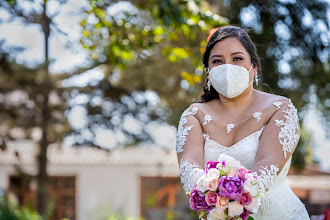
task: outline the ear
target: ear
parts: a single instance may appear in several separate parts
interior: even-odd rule
[[[254,73],[254,76],[257,77],[258,73],[258,67],[254,67],[253,69]]]

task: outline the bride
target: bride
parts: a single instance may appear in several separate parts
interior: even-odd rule
[[[204,92],[201,96],[201,101],[194,103],[183,112],[179,123],[176,147],[180,168],[181,181],[186,192],[191,191],[204,170],[205,163],[210,160],[216,161],[220,154],[227,154],[240,161],[243,166],[257,173],[258,179],[262,184],[265,192],[261,201],[261,205],[257,213],[252,215],[256,220],[263,219],[285,220],[296,219],[309,219],[306,209],[299,199],[291,190],[286,181],[286,176],[290,166],[292,155],[298,143],[300,133],[297,110],[288,98],[258,91],[253,88],[253,81],[258,85],[261,72],[261,64],[254,45],[248,35],[243,29],[233,26],[222,26],[209,39],[203,58],[203,65],[208,71]]]

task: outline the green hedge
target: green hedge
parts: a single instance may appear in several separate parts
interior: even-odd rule
[[[24,207],[18,207],[3,200],[5,199],[1,198],[0,199],[0,219],[11,220],[42,220],[41,216],[39,216],[37,212],[34,211]]]

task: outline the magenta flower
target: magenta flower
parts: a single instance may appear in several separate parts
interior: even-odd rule
[[[217,168],[216,167],[219,162],[217,161],[213,161],[212,160],[208,161],[205,165],[205,172],[207,173],[209,169],[213,168]]]
[[[247,220],[249,217],[249,211],[248,210],[244,208],[244,210],[242,214],[239,216],[243,219],[241,220]]]
[[[201,211],[204,210],[211,210],[211,207],[209,207],[205,199],[205,197],[202,192],[196,189],[196,187],[195,186],[190,194],[190,201],[189,199],[190,204],[190,208],[193,210]]]
[[[244,206],[247,205],[248,205],[252,202],[252,198],[250,194],[248,193],[243,193],[241,197],[239,199],[239,203]]]
[[[218,194],[223,197],[225,197],[232,200],[240,200],[238,199],[242,196],[243,188],[243,181],[237,177],[227,176],[225,176],[220,178],[220,181],[218,189],[219,189],[219,193]]]

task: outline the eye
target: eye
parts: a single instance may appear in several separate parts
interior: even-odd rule
[[[211,62],[213,63],[222,63],[222,60],[218,59],[216,59]]]
[[[244,59],[240,57],[234,57],[235,58],[232,60],[236,61],[240,61]]]

